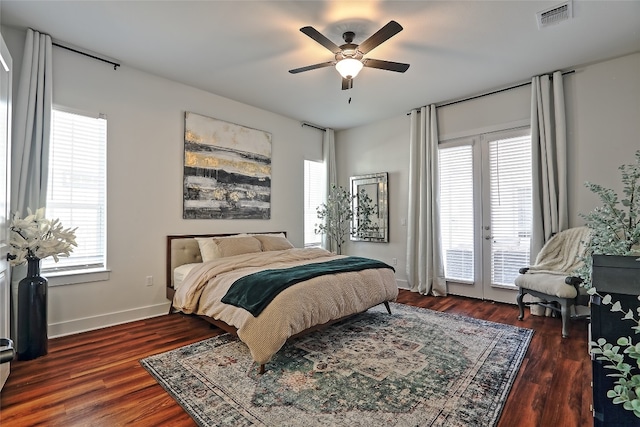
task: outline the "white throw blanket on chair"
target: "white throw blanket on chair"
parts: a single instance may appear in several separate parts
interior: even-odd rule
[[[565,276],[571,276],[582,264],[580,257],[585,254],[586,244],[591,239],[590,230],[587,226],[579,226],[562,231],[551,238],[543,247],[536,258],[535,264],[529,267],[528,273],[542,273],[555,274]],[[536,305],[531,305],[530,309],[531,315],[542,316],[551,316],[552,310]],[[541,301],[537,298],[533,298],[534,301]]]
[[[551,238],[544,246],[536,258],[535,264],[529,268],[529,273],[546,273],[570,276],[583,264],[580,258],[585,252],[585,245],[590,239],[590,231],[588,227],[584,226],[579,226],[562,231]]]

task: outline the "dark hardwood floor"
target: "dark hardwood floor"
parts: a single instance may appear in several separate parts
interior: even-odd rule
[[[49,340],[49,354],[35,360],[12,362],[10,376],[0,395],[0,423],[3,427],[44,425],[49,426],[196,426],[193,421],[138,363],[141,358],[185,345],[222,333],[219,329],[212,328],[203,320],[178,313],[89,332]],[[533,338],[503,411],[498,427],[553,426],[589,426],[593,424],[590,412],[591,396],[591,366],[587,351],[587,321],[571,321],[570,338],[562,340],[560,319],[526,316],[524,321],[517,321],[517,306],[457,297],[432,297],[401,291],[397,302],[529,328],[535,331]]]

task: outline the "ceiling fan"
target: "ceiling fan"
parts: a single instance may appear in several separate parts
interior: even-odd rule
[[[370,51],[401,31],[404,27],[392,20],[370,37],[358,45],[353,43],[355,32],[348,31],[343,34],[345,44],[338,46],[311,26],[305,26],[299,30],[332,52],[336,56],[334,60],[289,70],[293,74],[334,65],[342,77],[342,90],[351,89],[353,85],[353,80],[363,67],[375,68],[403,73],[409,68],[409,64],[373,59],[363,57]]]

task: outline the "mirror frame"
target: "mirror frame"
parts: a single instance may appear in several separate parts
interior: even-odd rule
[[[355,241],[363,241],[385,243],[389,242],[388,199],[388,172],[377,173],[350,177],[350,181],[351,193],[353,197],[352,206],[354,212],[356,212],[358,203],[357,196],[359,194],[361,186],[375,184],[377,190],[374,198],[372,192],[366,192],[377,206],[378,216],[377,221],[374,220],[374,224],[378,225],[378,231],[373,231],[364,236],[358,236],[350,235],[350,240]],[[354,217],[351,224],[352,230],[356,228],[358,219]]]

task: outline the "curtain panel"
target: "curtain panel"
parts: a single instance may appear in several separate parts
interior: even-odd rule
[[[33,211],[46,205],[52,106],[52,40],[49,36],[27,28],[21,72],[19,77],[17,93],[14,97],[11,150],[11,194],[10,207],[12,213],[20,212],[23,217],[27,214],[27,207]],[[12,293],[12,337],[18,347],[17,316],[18,282],[26,276],[26,265],[12,267],[11,289]]]
[[[536,76],[532,79],[531,120],[532,160],[533,182],[533,225],[531,249],[531,255],[533,259],[546,242],[555,234],[568,228],[566,129],[565,107],[562,72],[556,71],[551,79],[549,75]]]
[[[325,183],[322,198],[325,204],[326,202],[332,186],[337,185],[337,172],[335,154],[335,133],[333,129],[327,128],[324,133],[323,144],[323,160],[325,167]],[[326,233],[322,233],[322,247],[330,251],[336,251],[337,249],[333,241],[329,239]]]
[[[26,215],[28,207],[33,211],[46,205],[49,153],[49,142],[51,126],[52,100],[52,41],[49,35],[40,33],[31,29],[27,29],[22,65],[15,103],[13,126],[12,153],[11,211]]]
[[[447,294],[442,256],[440,232],[439,211],[438,138],[436,109],[434,105],[411,111],[410,150],[407,234],[407,261],[406,270],[408,282],[412,291],[416,291],[422,294],[431,294],[437,296],[443,296]]]

